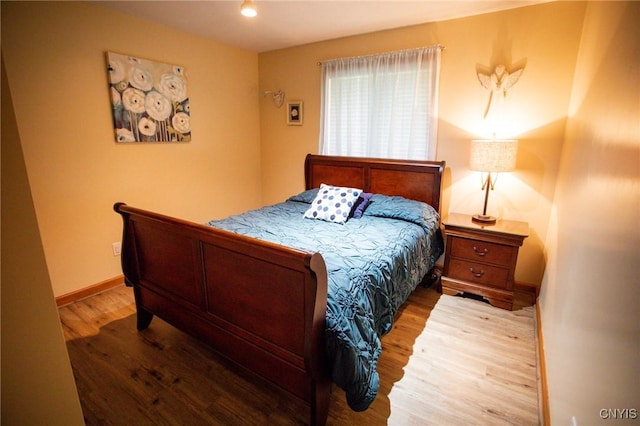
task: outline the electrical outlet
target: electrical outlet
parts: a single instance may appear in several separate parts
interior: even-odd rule
[[[119,256],[121,253],[121,242],[114,242],[113,244],[112,242],[112,247],[113,255],[115,256]]]

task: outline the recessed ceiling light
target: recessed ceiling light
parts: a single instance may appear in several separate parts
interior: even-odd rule
[[[257,16],[257,10],[252,0],[244,0],[241,5],[240,10],[242,15],[248,17],[253,17]]]

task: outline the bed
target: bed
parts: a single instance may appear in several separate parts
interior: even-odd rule
[[[304,400],[310,404],[310,424],[325,424],[332,382],[343,388],[352,410],[365,410],[374,399],[378,388],[377,359],[381,352],[380,337],[392,328],[395,313],[416,286],[427,277],[443,250],[438,211],[444,162],[387,160],[310,155],[305,160],[305,190],[271,206],[203,224],[195,223],[116,203],[114,208],[123,218],[122,266],[126,284],[133,287],[137,311],[137,327],[141,330],[149,326],[154,315],[205,342],[223,356]],[[360,217],[352,217],[353,208],[347,217],[337,220],[313,217],[321,198],[346,189],[356,191],[348,201],[359,203],[365,194],[371,194],[368,205]]]

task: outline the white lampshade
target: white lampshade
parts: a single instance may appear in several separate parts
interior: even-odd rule
[[[253,17],[257,16],[257,10],[255,5],[252,0],[244,0],[241,5],[241,14],[244,16],[249,17]]]
[[[472,140],[471,144],[470,167],[472,170],[484,172],[507,172],[515,169],[518,144],[518,140],[499,140]]]

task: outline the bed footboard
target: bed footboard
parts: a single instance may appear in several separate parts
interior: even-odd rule
[[[321,425],[326,422],[330,393],[330,377],[324,354],[324,334],[327,297],[327,275],[325,263],[320,254],[300,251],[128,206],[117,202],[113,209],[123,217],[122,267],[126,283],[134,288],[138,329],[149,327],[154,315],[205,342],[225,357],[310,403],[311,410],[310,423]]]

